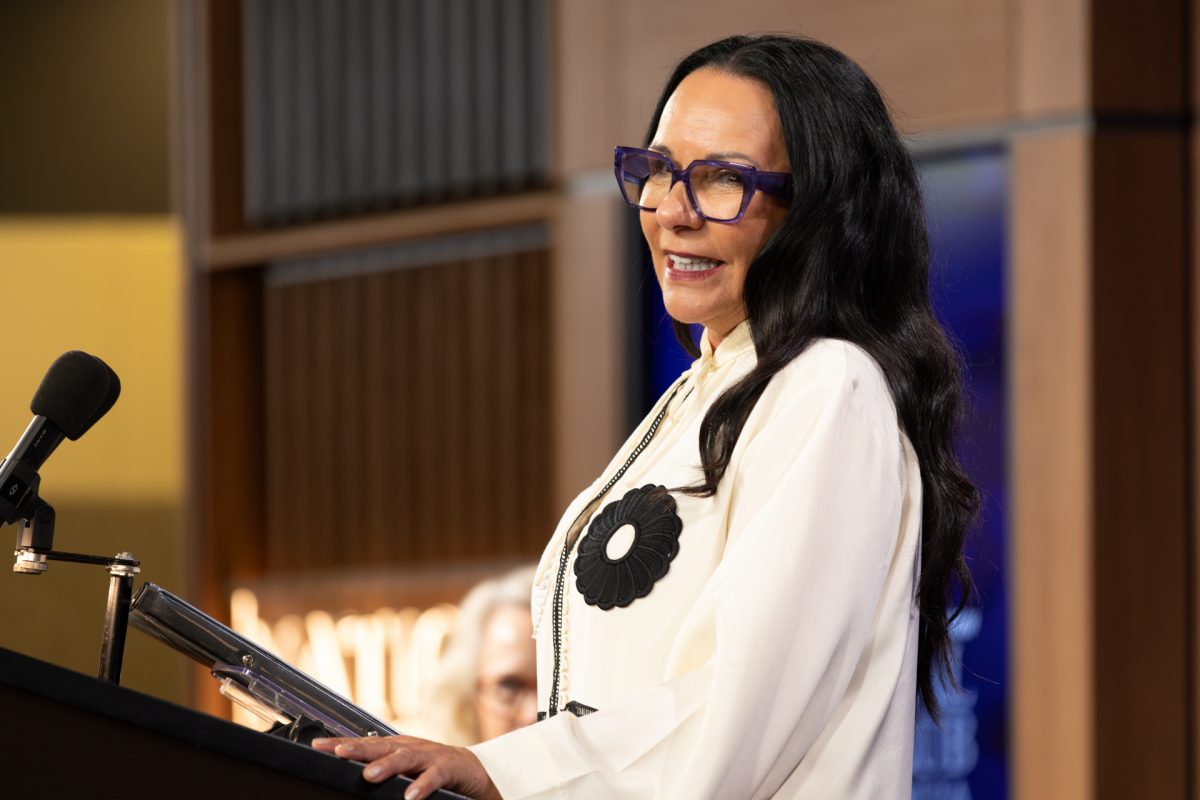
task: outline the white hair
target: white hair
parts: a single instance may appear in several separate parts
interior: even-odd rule
[[[421,716],[423,724],[430,729],[421,733],[447,744],[463,746],[480,742],[480,735],[475,705],[479,664],[485,628],[491,615],[497,608],[513,605],[529,609],[533,571],[533,565],[517,567],[504,574],[477,584],[463,599],[453,633],[440,662],[438,675],[431,688]]]

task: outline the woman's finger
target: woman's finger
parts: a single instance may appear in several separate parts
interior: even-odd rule
[[[342,744],[346,744],[356,742],[357,738],[346,738],[314,738],[311,742],[311,746],[315,749],[324,752],[332,753],[336,747]]]
[[[319,739],[313,741],[313,748],[345,758],[368,762],[363,769],[363,779],[373,783],[379,783],[398,775],[415,775],[416,779],[406,792],[406,800],[416,800],[427,797],[437,789],[448,788],[479,798],[494,798],[498,800],[499,795],[479,760],[468,749],[448,746],[413,737],[403,736],[386,737]]]
[[[312,743],[313,748],[324,752],[328,752],[343,758],[364,761],[370,761],[381,758],[400,746],[405,745],[405,740],[414,741],[421,741],[406,737],[397,736],[395,737],[375,737],[314,739]]]
[[[405,793],[405,800],[422,800],[437,790],[455,783],[454,778],[440,763],[435,763],[418,775]]]
[[[405,800],[423,800],[439,789],[450,789],[481,800],[501,800],[496,788],[476,756],[465,748],[437,746],[431,749],[410,751],[409,755],[412,760],[390,765],[410,774],[415,774],[415,778],[405,793]]]
[[[380,782],[394,776],[409,773],[417,772],[425,768],[429,761],[429,754],[416,749],[402,746],[372,760],[365,768],[363,774],[366,779],[373,782]]]

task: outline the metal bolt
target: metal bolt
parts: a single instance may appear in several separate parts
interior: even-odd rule
[[[248,653],[242,656],[241,661],[244,666],[249,668],[254,665],[254,656]]]
[[[46,571],[48,566],[46,556],[29,550],[19,549],[14,552],[16,559],[12,570],[17,573],[32,574],[40,574]]]
[[[134,565],[113,563],[108,570],[110,575],[116,577],[132,577],[140,573],[140,567]],[[127,551],[122,551],[115,556],[115,560],[122,561],[136,561],[132,553]]]

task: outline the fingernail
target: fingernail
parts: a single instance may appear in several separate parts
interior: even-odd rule
[[[322,746],[328,743],[331,739],[323,738],[314,738],[311,743],[314,747],[318,746]]]
[[[411,785],[404,793],[404,800],[419,800],[422,796],[420,788],[415,785]]]
[[[335,748],[335,752],[339,755],[347,755],[352,756],[358,754],[358,747],[353,744],[340,744]]]
[[[364,775],[369,779],[373,779],[379,776],[383,771],[382,767],[376,766],[372,766],[364,769]]]

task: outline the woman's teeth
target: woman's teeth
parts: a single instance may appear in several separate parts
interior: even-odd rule
[[[702,271],[712,269],[718,266],[721,262],[714,260],[699,258],[686,257],[677,255],[670,255],[672,268],[684,271]]]

